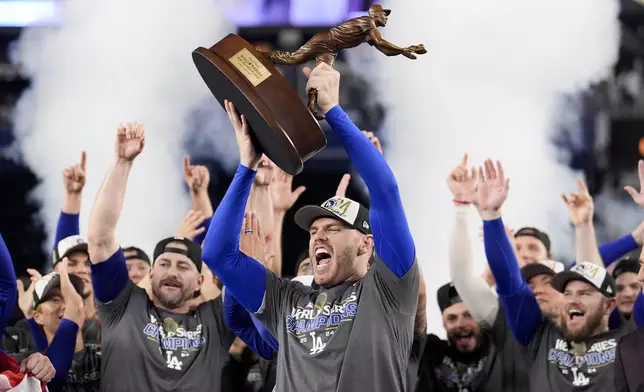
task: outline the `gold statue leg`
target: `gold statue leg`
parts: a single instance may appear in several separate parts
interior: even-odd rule
[[[324,115],[320,113],[318,103],[317,104],[318,97],[318,93],[316,89],[310,89],[308,92],[308,102],[307,107],[309,110],[318,121],[325,119]],[[335,59],[337,55],[334,53],[328,53],[316,57],[315,62],[315,66],[318,66],[319,64],[324,62],[332,67],[334,63]]]

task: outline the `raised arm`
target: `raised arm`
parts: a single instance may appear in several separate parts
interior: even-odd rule
[[[577,180],[578,191],[572,193],[568,195],[562,194],[563,201],[567,205],[571,222],[575,228],[576,242],[576,261],[588,261],[603,267],[604,263],[599,252],[596,237],[593,221],[594,209],[594,205],[593,200],[585,184],[581,178]]]
[[[215,212],[205,240],[202,256],[203,260],[224,285],[246,309],[252,312],[256,312],[260,309],[266,289],[266,270],[263,265],[241,252],[239,248],[241,227],[243,223],[244,214],[260,158],[254,149],[251,141],[247,122],[245,116],[238,116],[232,103],[225,101],[226,110],[234,127],[240,151],[240,163],[232,182]]]
[[[11,317],[17,296],[17,283],[13,263],[9,252],[1,235],[0,236],[0,333],[3,333],[6,326]]]
[[[136,123],[130,123],[118,128],[115,145],[115,160],[98,192],[90,217],[88,231],[88,249],[92,267],[92,281],[96,298],[103,303],[112,301],[126,285],[129,279],[126,264],[115,235],[117,223],[122,210],[128,178],[135,158],[142,152],[145,142],[144,127]],[[105,266],[100,264],[109,261]]]
[[[507,235],[501,216],[501,208],[508,195],[510,181],[506,179],[499,161],[496,168],[491,160],[486,160],[485,165],[485,172],[481,167],[478,172],[479,182],[473,195],[473,200],[483,221],[485,253],[491,270],[497,284],[497,292],[512,331],[519,343],[526,345],[530,343],[542,320],[542,314],[537,302],[531,290],[521,275],[517,260]]]
[[[397,46],[383,38],[379,30],[374,26],[369,31],[368,43],[372,45],[382,53],[388,56],[395,56],[401,54],[410,59],[416,59],[415,54],[425,54],[426,51],[423,45],[415,45],[405,48]]]
[[[472,252],[472,245],[468,225],[468,220],[472,199],[472,195],[477,179],[476,171],[467,166],[467,153],[460,164],[448,176],[447,182],[453,198],[454,210],[454,223],[450,234],[448,262],[451,280],[463,301],[467,306],[475,321],[486,326],[492,326],[497,316],[499,308],[499,301],[493,290],[483,278],[475,273],[473,269]]]
[[[80,163],[75,164],[63,170],[63,184],[65,188],[65,195],[63,204],[57,225],[54,246],[54,251],[61,239],[80,234],[79,216],[81,207],[82,191],[86,182],[86,152],[82,150]]]
[[[406,218],[396,180],[392,171],[383,157],[369,140],[355,125],[339,105],[339,82],[340,74],[325,63],[321,63],[312,71],[305,67],[305,73],[309,78],[307,90],[313,88],[318,90],[318,103],[329,124],[342,142],[349,157],[356,170],[364,180],[369,190],[370,198],[370,218],[376,251],[388,268],[399,278],[404,276],[414,263],[415,255],[415,247]]]
[[[192,165],[188,156],[184,156],[184,176],[189,189],[192,206],[192,210],[202,212],[205,217],[202,227],[205,228],[203,232],[195,236],[194,241],[201,245],[206,235],[206,231],[210,224],[211,218],[214,212],[211,200],[209,194],[209,186],[210,176],[208,168],[202,165]]]

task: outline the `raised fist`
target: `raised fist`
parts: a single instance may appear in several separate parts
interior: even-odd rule
[[[132,161],[143,151],[145,143],[144,126],[135,122],[133,123],[127,123],[118,127],[115,148],[116,158],[128,161]]]

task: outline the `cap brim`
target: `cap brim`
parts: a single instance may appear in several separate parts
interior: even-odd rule
[[[83,243],[74,246],[68,249],[64,254],[60,256],[60,258],[61,262],[64,257],[68,257],[71,253],[78,252],[83,252],[88,253],[88,245],[87,243]]]
[[[345,221],[344,221],[336,215],[325,209],[319,206],[312,205],[308,205],[303,207],[296,212],[294,219],[297,225],[304,230],[308,232],[310,228],[314,221],[320,218],[325,217],[333,218],[346,223]]]
[[[552,269],[540,263],[531,263],[533,264],[528,264],[521,268],[521,273],[526,282],[533,277],[538,275],[545,274],[551,276],[555,276],[556,274]]]
[[[387,17],[388,16],[391,14],[391,10],[389,9],[384,9],[383,11]]]
[[[567,284],[571,281],[582,281],[587,283],[594,287],[601,292],[601,291],[596,285],[581,274],[574,271],[564,271],[555,275],[551,283],[553,288],[559,292],[563,293]]]

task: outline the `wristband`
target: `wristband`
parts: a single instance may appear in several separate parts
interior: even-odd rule
[[[454,199],[453,202],[454,204],[465,205],[469,205],[473,203],[471,201],[459,200]]]

